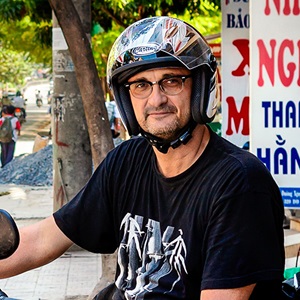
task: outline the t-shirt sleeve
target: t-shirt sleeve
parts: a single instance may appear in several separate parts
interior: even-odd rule
[[[110,201],[109,186],[109,179],[106,171],[107,165],[105,159],[97,169],[89,181],[73,199],[56,212],[54,214],[54,218],[59,228],[76,244],[89,251],[99,253],[113,253],[117,247],[114,221],[112,211],[112,205]]]
[[[243,179],[245,175],[239,173],[226,187],[226,192],[222,198],[218,199],[214,204],[209,221],[204,242],[205,247],[203,251],[205,264],[204,266],[201,289],[228,288],[232,288],[239,287],[267,280],[282,280],[284,262],[282,221],[283,219],[283,207],[281,197],[276,185],[272,180],[270,175],[263,171],[259,171],[246,174],[247,178]],[[243,189],[238,192],[240,183],[248,187]]]
[[[123,217],[122,210],[123,206],[122,201],[124,190],[126,191],[124,184],[128,178],[130,182],[132,177],[128,175],[135,170],[136,165],[131,163],[131,157],[134,157],[144,146],[149,144],[142,139],[132,139],[123,143],[108,153],[106,157],[95,171],[89,181],[71,201],[54,213],[55,220],[58,226],[66,236],[79,246],[89,251],[99,253],[113,253],[119,245],[120,239],[120,233],[119,228]]]

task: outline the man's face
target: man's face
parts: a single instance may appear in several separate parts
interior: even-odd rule
[[[182,91],[175,95],[168,95],[167,88],[164,93],[157,83],[152,86],[152,92],[146,93],[146,97],[141,98],[136,96],[132,91],[132,85],[130,88],[130,95],[135,115],[140,127],[146,132],[163,139],[168,140],[172,140],[177,137],[178,131],[182,129],[189,121],[191,116],[190,105],[192,78],[190,77],[184,79]],[[180,76],[185,76],[190,75],[190,71],[185,68],[178,67],[170,68],[153,69],[141,72],[131,77],[128,81],[129,84],[135,82],[134,86],[143,87],[145,82],[150,82],[152,83],[160,81],[161,85],[168,87],[169,85],[172,86],[173,82],[181,82]],[[166,79],[165,85],[161,80]],[[171,76],[175,76],[173,81]]]

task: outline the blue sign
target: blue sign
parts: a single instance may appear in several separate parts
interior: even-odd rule
[[[288,188],[280,187],[280,190],[284,205],[285,208],[300,208],[300,189],[299,187],[291,188],[290,187]]]

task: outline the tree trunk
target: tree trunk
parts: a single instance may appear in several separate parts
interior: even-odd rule
[[[56,211],[76,195],[76,194],[88,180],[92,173],[92,159],[91,150],[86,121],[83,107],[82,98],[80,93],[72,60],[60,27],[54,15],[53,16],[53,80],[54,86],[52,100],[52,128],[53,162],[53,210]],[[81,11],[81,17],[85,12]]]
[[[108,151],[114,147],[111,134],[105,103],[104,95],[94,60],[89,40],[84,30],[78,14],[72,0],[48,0],[54,12],[65,37],[75,69],[77,81],[80,90],[87,123],[94,165],[95,169],[105,157]]]
[[[95,169],[105,157],[108,151],[114,147],[111,134],[107,111],[105,105],[104,93],[98,75],[88,37],[84,31],[83,26],[72,0],[48,0],[61,28],[68,46],[68,50],[72,59],[74,65],[78,86],[80,91],[87,124],[94,166]],[[102,277],[92,293],[96,294],[101,289],[114,280],[114,276],[116,264],[116,254],[111,255],[102,255]],[[78,169],[68,174],[75,179],[82,170]],[[56,172],[64,172],[64,165],[61,165],[61,169]],[[63,101],[57,94],[55,101]],[[65,74],[62,74],[61,80],[66,80]],[[72,122],[80,122],[80,119],[75,118]],[[64,145],[61,140],[59,146],[63,149]],[[69,101],[69,107],[75,103]],[[83,148],[85,142],[80,141]],[[72,140],[78,137],[73,135]],[[80,124],[84,126],[84,120]],[[66,184],[62,182],[63,188]],[[59,161],[57,166],[60,167]],[[82,3],[87,3],[83,0]],[[77,96],[75,101],[78,101]]]

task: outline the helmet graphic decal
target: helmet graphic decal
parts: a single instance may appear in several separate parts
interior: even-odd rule
[[[136,56],[142,56],[147,55],[158,52],[161,49],[159,45],[153,44],[152,46],[151,44],[149,45],[137,47],[132,50],[132,53]]]

